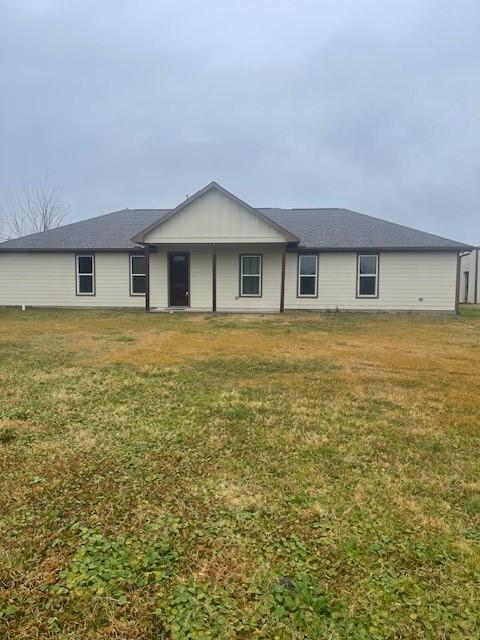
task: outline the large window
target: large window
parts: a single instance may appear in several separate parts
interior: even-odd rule
[[[377,255],[358,255],[357,274],[357,297],[378,297],[378,284],[379,256]]]
[[[145,257],[142,255],[130,255],[130,295],[145,295],[146,289],[146,280]]]
[[[297,293],[298,297],[316,297],[318,290],[318,255],[300,255],[298,257],[298,274]]]
[[[76,255],[76,295],[95,295],[95,262],[94,255],[85,255]]]
[[[261,297],[262,293],[262,255],[240,255],[240,296],[245,297]]]

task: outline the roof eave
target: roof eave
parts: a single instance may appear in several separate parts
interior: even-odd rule
[[[82,252],[97,253],[118,253],[133,252],[137,250],[143,250],[143,246],[133,246],[121,248],[121,247],[112,248],[106,247],[88,247],[54,248],[10,247],[0,247],[0,253],[78,253]]]
[[[299,245],[290,250],[297,251],[333,252],[361,252],[359,251],[371,252],[453,252],[457,253],[465,251],[470,251],[476,248],[468,245],[450,246],[417,246],[407,247],[403,246],[395,247],[387,247],[383,246],[373,247],[369,246],[333,247],[316,247],[301,245]]]
[[[363,246],[339,247],[320,247],[300,245],[296,242],[292,242],[287,244],[287,251],[300,252],[312,251],[319,252],[358,252],[362,251],[377,252],[459,252],[470,252],[479,248],[478,247],[467,245],[451,246],[447,247],[443,246],[427,247],[423,246],[407,247],[367,247]],[[43,248],[21,247],[2,247],[0,244],[0,253],[77,253],[81,252],[104,253],[122,253],[143,250],[145,243],[139,243],[138,246],[120,247],[97,247]]]

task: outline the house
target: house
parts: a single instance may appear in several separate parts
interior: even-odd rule
[[[479,263],[480,259],[480,247],[475,248],[469,253],[461,256],[460,273],[460,302],[465,303],[471,303],[476,304],[480,303],[480,267]]]
[[[345,209],[300,209],[254,208],[213,181],[173,209],[126,209],[0,244],[0,305],[15,305],[61,307],[126,307],[150,310],[176,310],[236,312],[274,312],[297,309],[310,310],[455,311],[458,303],[460,254],[472,249],[467,245]]]

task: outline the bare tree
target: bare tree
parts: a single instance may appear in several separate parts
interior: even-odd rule
[[[30,234],[45,231],[60,226],[67,215],[67,207],[54,188],[50,187],[46,180],[38,186],[25,185],[19,193],[10,193],[4,198],[3,215],[9,236],[14,237],[19,237]]]

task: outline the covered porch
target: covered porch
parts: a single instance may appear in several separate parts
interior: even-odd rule
[[[284,310],[285,270],[286,243],[221,243],[150,243],[145,245],[145,307],[146,311],[241,312],[280,312]]]
[[[278,312],[284,309],[285,252],[288,244],[298,244],[298,238],[213,181],[131,239],[145,248],[146,291],[145,300],[147,310],[174,310],[238,312]]]

